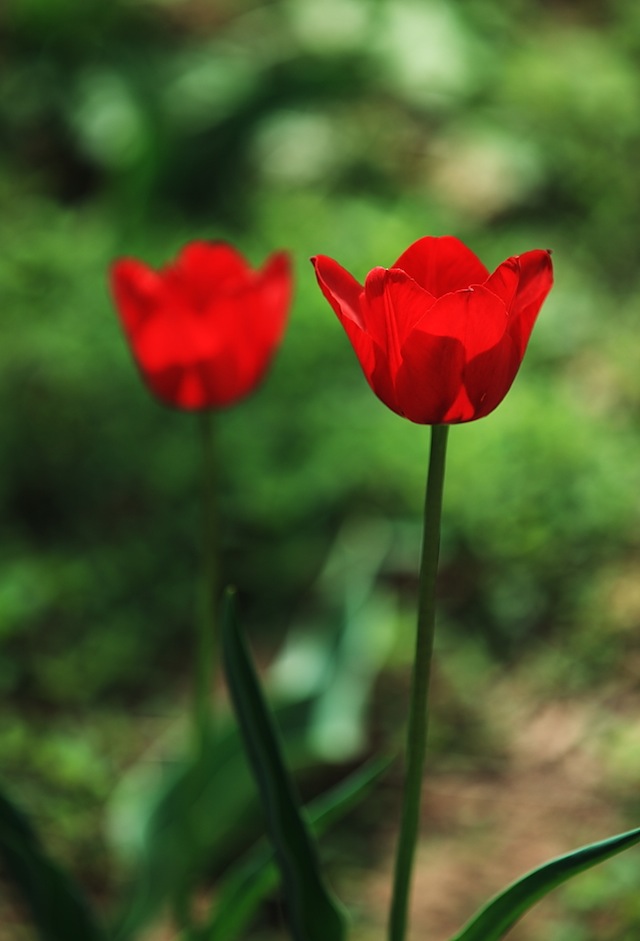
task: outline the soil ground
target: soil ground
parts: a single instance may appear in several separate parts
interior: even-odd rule
[[[630,819],[624,796],[640,771],[627,768],[622,782],[606,757],[619,728],[640,744],[640,722],[633,698],[607,702],[606,694],[598,701],[564,699],[545,703],[528,702],[509,681],[495,693],[494,719],[500,726],[502,752],[497,770],[437,771],[425,781],[422,835],[417,857],[411,909],[410,941],[447,941],[482,904],[511,881],[545,861],[579,846],[637,826],[640,821]],[[383,928],[389,905],[393,847],[390,839],[386,861],[356,887],[361,896],[351,903],[363,916],[358,941],[371,941],[385,937]],[[562,890],[557,890],[528,913],[509,935],[510,941],[545,941],[552,936],[551,926],[563,917]],[[612,871],[611,905],[616,908],[616,888]],[[607,918],[605,900],[603,916],[592,912],[591,919]]]

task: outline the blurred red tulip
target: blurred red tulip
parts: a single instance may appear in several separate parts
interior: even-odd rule
[[[416,423],[432,424],[468,422],[485,416],[498,406],[511,386],[523,358],[532,327],[553,280],[550,253],[539,249],[506,259],[492,275],[481,262],[459,239],[450,236],[422,238],[410,246],[390,269],[375,267],[367,276],[364,287],[333,259],[321,255],[312,259],[320,287],[342,323],[373,391],[390,409]]]
[[[143,378],[150,390],[164,403],[185,410],[217,408],[234,403],[252,391],[261,380],[283,335],[292,292],[292,277],[287,252],[274,253],[260,270],[253,271],[233,247],[225,243],[196,241],[185,246],[174,262],[156,271],[136,259],[125,258],[115,262],[111,270],[111,288],[124,330]]]

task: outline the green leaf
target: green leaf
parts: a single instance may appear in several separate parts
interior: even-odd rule
[[[201,932],[202,941],[233,941],[244,928],[260,902],[277,885],[279,878],[272,848],[262,840],[229,872],[219,887],[213,913],[208,925]],[[378,778],[389,766],[391,760],[379,758],[369,762],[335,787],[310,803],[307,808],[309,818],[315,834],[322,834],[360,802]]]
[[[113,932],[117,941],[129,941],[168,904],[175,907],[199,883],[204,873],[221,868],[231,856],[237,856],[237,847],[256,840],[261,830],[260,807],[236,725],[216,730],[207,746],[194,757],[175,763],[170,775],[161,787],[142,776],[134,785],[126,807],[126,817],[136,816],[144,819],[143,838],[136,866],[136,878],[130,894],[116,920]],[[290,759],[298,766],[307,766],[312,760],[306,743],[311,703],[307,701],[286,706],[278,711],[278,720],[286,731]]]
[[[245,745],[259,789],[268,832],[275,849],[276,859],[281,872],[285,897],[287,902],[294,941],[341,941],[345,936],[345,919],[342,911],[326,885],[320,869],[316,846],[304,815],[294,783],[285,764],[278,733],[271,717],[249,654],[236,622],[234,595],[228,591],[225,598],[225,608],[222,626],[222,648],[228,685]]]
[[[20,893],[33,919],[40,938],[44,941],[68,941],[76,938],[85,941],[104,941],[105,935],[79,889],[68,875],[48,857],[28,819],[6,795],[0,792],[0,850],[7,874]]]
[[[551,890],[581,872],[603,861],[640,842],[640,827],[632,830],[580,848],[565,855],[555,858],[526,874],[488,902],[450,941],[500,941],[520,917]]]

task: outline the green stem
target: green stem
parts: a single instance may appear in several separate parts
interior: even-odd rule
[[[211,412],[203,412],[198,415],[201,449],[202,469],[202,568],[198,610],[196,616],[194,721],[197,750],[201,755],[210,739],[213,718],[212,699],[212,687],[217,671],[219,656],[219,645],[217,621],[218,591],[218,528],[216,490],[216,464],[214,456],[213,421]]]
[[[421,796],[428,725],[428,697],[435,625],[435,595],[440,539],[440,531],[448,425],[433,425],[431,433],[431,443],[426,491],[419,593],[415,658],[413,672],[407,739],[406,768],[401,824],[396,859],[393,894],[389,922],[389,941],[405,941],[412,869],[419,829]]]

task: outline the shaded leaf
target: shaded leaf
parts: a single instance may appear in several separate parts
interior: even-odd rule
[[[6,795],[0,792],[0,850],[7,874],[18,890],[31,916],[42,941],[68,941],[76,938],[85,941],[103,941],[107,938],[79,888],[65,871],[49,858],[28,819]]]
[[[234,867],[221,884],[212,919],[209,924],[202,932],[202,941],[233,941],[244,927],[260,902],[278,884],[279,876],[271,846],[262,840]],[[307,807],[308,816],[315,834],[322,834],[346,814],[364,798],[374,783],[389,766],[390,760],[381,758],[370,761],[331,790],[312,801]]]
[[[227,591],[222,628],[222,645],[226,676],[237,717],[261,797],[268,832],[274,846],[276,857],[282,876],[284,894],[287,902],[294,941],[341,941],[345,936],[344,915],[326,885],[320,869],[316,846],[311,834],[293,781],[285,764],[278,733],[271,717],[249,654],[236,622],[234,595]]]
[[[137,876],[131,895],[117,922],[115,937],[120,941],[126,941],[157,915],[162,906],[188,894],[204,872],[222,864],[230,854],[236,854],[238,844],[255,839],[260,831],[260,811],[250,771],[247,764],[238,730],[234,726],[213,734],[206,747],[194,758],[178,763],[156,800],[146,822],[142,851],[137,866]],[[306,743],[310,703],[296,703],[280,709],[279,716],[291,746],[289,753],[296,767],[311,761]],[[140,806],[133,806],[133,813],[145,814],[148,802],[149,783],[144,779],[140,786]]]

